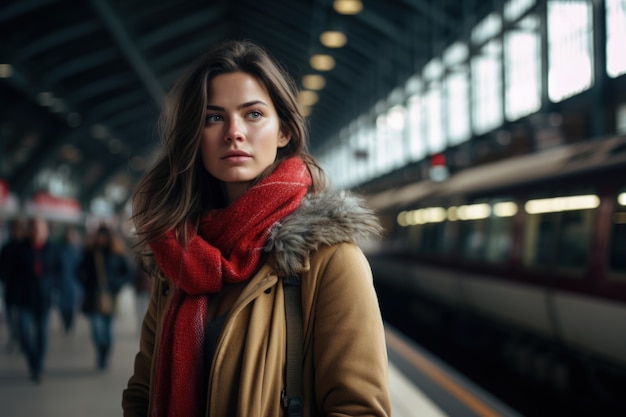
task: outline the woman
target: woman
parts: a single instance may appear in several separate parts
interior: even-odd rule
[[[97,229],[91,247],[85,252],[78,270],[78,275],[84,288],[83,311],[89,318],[91,323],[92,338],[96,351],[96,367],[101,370],[108,368],[108,361],[113,344],[113,323],[115,312],[115,300],[123,285],[130,281],[131,273],[129,265],[123,253],[123,247],[120,240],[116,237],[108,227],[103,225]]]
[[[160,158],[139,184],[133,200],[134,219],[138,237],[154,267],[156,279],[142,329],[140,350],[136,357],[134,372],[123,395],[124,416],[285,416],[281,402],[284,380],[286,330],[282,279],[295,274],[301,278],[303,337],[303,368],[304,415],[353,415],[388,416],[391,410],[387,385],[387,360],[382,321],[368,263],[354,242],[380,231],[374,216],[356,198],[327,191],[323,172],[305,150],[306,136],[305,123],[297,103],[294,81],[257,44],[233,41],[218,45],[195,64],[170,92],[162,117],[164,146]]]

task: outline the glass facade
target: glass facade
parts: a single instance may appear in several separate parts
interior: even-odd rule
[[[506,0],[500,13],[491,13],[471,28],[468,42],[455,41],[429,62],[403,85],[397,87],[387,100],[380,101],[370,112],[358,118],[332,144],[316,155],[331,175],[336,186],[350,188],[410,163],[418,162],[479,136],[492,133],[507,122],[515,122],[540,111],[545,100],[557,103],[588,90],[594,83],[594,22],[603,17],[606,23],[606,74],[614,78],[626,74],[626,0],[604,0],[604,16],[593,16],[593,0]]]
[[[626,46],[626,0],[606,0],[606,14],[607,42],[606,47],[607,61],[606,65],[607,73],[610,77],[617,77],[626,73],[626,53],[624,53]]]
[[[550,99],[555,103],[570,97],[587,89],[592,85],[594,77],[593,70],[593,34],[591,8],[591,3],[587,0],[550,0],[547,5],[548,65],[548,91]]]
[[[504,52],[505,66],[505,107],[506,117],[510,122],[538,111],[541,106],[541,96],[542,92],[541,75],[540,22],[538,16],[530,15],[519,21],[515,28],[504,35],[505,48]]]

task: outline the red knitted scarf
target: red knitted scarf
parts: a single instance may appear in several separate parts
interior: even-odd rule
[[[183,247],[172,232],[149,243],[155,258],[165,275],[171,279],[175,285],[170,306],[165,316],[158,354],[154,395],[152,395],[151,417],[191,417],[205,415],[208,371],[210,365],[205,362],[204,338],[208,295],[218,293],[225,283],[239,283],[250,279],[259,264],[270,228],[297,208],[311,184],[311,178],[304,162],[298,158],[292,158],[285,161],[269,176],[257,184],[226,208],[210,211],[200,222],[198,233],[192,236],[187,246]]]

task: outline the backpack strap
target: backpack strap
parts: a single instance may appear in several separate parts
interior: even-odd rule
[[[302,359],[303,331],[302,326],[301,287],[300,276],[296,275],[283,277],[283,285],[285,301],[285,310],[287,330],[285,384],[281,397],[282,404],[286,411],[286,416],[291,417],[299,417],[303,416]]]

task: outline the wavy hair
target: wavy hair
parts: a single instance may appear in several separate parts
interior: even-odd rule
[[[317,193],[325,189],[329,181],[320,166],[308,152],[308,133],[306,123],[297,100],[297,87],[288,72],[257,43],[247,40],[231,40],[216,45],[192,65],[182,77],[176,82],[166,98],[159,122],[159,133],[162,145],[157,161],[139,182],[132,197],[133,219],[137,235],[137,246],[146,250],[146,243],[172,229],[176,230],[181,242],[187,243],[189,236],[189,224],[197,226],[200,218],[207,210],[226,206],[226,200],[220,182],[206,171],[201,161],[200,147],[211,80],[218,75],[236,72],[244,72],[255,77],[267,90],[279,117],[280,127],[290,138],[287,146],[278,149],[276,160],[255,182],[269,175],[283,160],[295,156],[302,158],[307,165],[313,179],[311,192]]]

